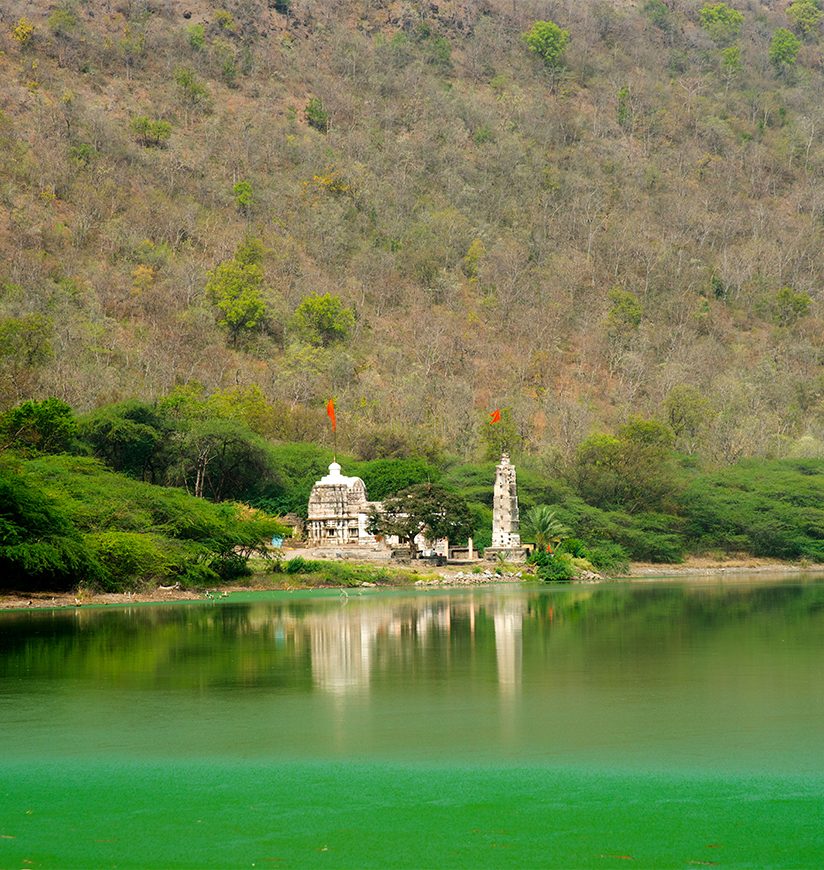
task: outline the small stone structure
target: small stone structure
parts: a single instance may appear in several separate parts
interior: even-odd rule
[[[493,499],[493,521],[491,546],[485,548],[484,554],[486,558],[493,558],[500,554],[512,561],[520,561],[525,559],[532,550],[529,546],[522,545],[519,530],[519,511],[517,493],[516,468],[511,463],[508,453],[504,452],[496,469]]]

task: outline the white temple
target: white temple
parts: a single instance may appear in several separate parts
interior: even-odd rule
[[[377,544],[375,538],[367,530],[370,507],[380,507],[380,503],[368,502],[365,484],[361,478],[341,475],[341,465],[334,461],[329,465],[329,472],[313,485],[308,505],[307,536],[310,546],[335,547],[350,545],[368,546]]]

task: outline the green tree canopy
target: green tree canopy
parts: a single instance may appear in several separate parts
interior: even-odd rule
[[[30,393],[33,382],[39,369],[46,365],[55,356],[52,341],[54,330],[52,319],[39,314],[31,314],[18,317],[7,317],[0,319],[0,399],[17,400]]]
[[[428,482],[436,482],[441,476],[440,471],[422,459],[409,458],[407,459],[377,459],[360,463],[355,466],[354,472],[363,479],[369,497],[373,500],[379,500],[413,485]]]
[[[222,315],[218,322],[228,331],[231,343],[235,344],[242,335],[258,328],[265,321],[266,307],[262,293],[264,275],[262,265],[263,245],[258,239],[247,239],[237,250],[233,257],[220,263],[215,269],[209,272],[206,287],[207,298],[219,309]]]
[[[245,214],[248,214],[254,202],[254,194],[253,187],[250,181],[243,179],[233,185],[232,191],[235,198],[235,203],[238,210]]]
[[[672,14],[668,6],[661,0],[646,0],[642,8],[642,12],[654,26],[664,31],[669,31],[672,26]]]
[[[657,421],[635,418],[620,429],[616,435],[600,434],[591,436],[583,441],[576,452],[573,475],[580,495],[591,504],[608,509],[621,509],[633,512],[664,510],[672,504],[677,487],[672,450],[674,435],[669,427]]]
[[[279,514],[293,513],[306,517],[308,500],[313,485],[325,473],[333,457],[332,451],[313,443],[280,443],[269,448],[273,466],[271,478],[267,480],[260,494],[252,503],[267,511]]]
[[[77,426],[72,409],[68,404],[57,398],[52,397],[41,401],[31,400],[23,402],[0,416],[0,447],[10,447],[19,450],[48,453],[56,453],[68,451],[77,430]]]
[[[739,11],[723,3],[707,3],[700,9],[699,16],[701,25],[713,41],[720,45],[727,45],[737,38],[741,30],[744,20],[744,15]]]
[[[791,19],[796,30],[804,36],[810,38],[814,36],[819,29],[821,21],[824,15],[817,0],[794,0],[786,9],[787,16]]]
[[[175,435],[174,456],[169,472],[171,483],[184,487],[193,495],[219,501],[226,499],[247,499],[272,475],[272,462],[265,442],[249,430],[246,425],[238,421],[215,418],[194,421]]]
[[[130,126],[138,142],[145,147],[165,147],[171,135],[172,127],[170,123],[161,119],[153,119],[142,114],[132,119]]]
[[[624,336],[635,331],[640,324],[643,316],[643,306],[635,293],[616,287],[610,290],[608,296],[611,307],[607,317],[610,333]]]
[[[524,441],[510,408],[503,408],[500,412],[500,421],[491,424],[488,414],[484,418],[481,430],[481,439],[484,449],[484,458],[497,461],[504,452],[512,453],[519,451]]]
[[[546,21],[536,21],[530,29],[523,37],[529,49],[540,57],[548,67],[555,69],[559,67],[563,53],[570,39],[570,35],[568,31],[560,27],[550,19]]]
[[[663,402],[664,420],[674,434],[676,446],[687,453],[694,453],[700,444],[702,434],[712,416],[712,404],[699,388],[686,384],[679,384],[672,388]]]
[[[771,40],[768,52],[769,59],[778,74],[785,72],[795,64],[802,42],[789,30],[785,28],[780,28],[775,31]]]
[[[310,344],[325,347],[337,342],[345,341],[350,335],[355,323],[355,316],[352,310],[344,305],[337,295],[327,293],[322,295],[313,294],[305,298],[297,307],[292,318],[291,326],[300,338]]]
[[[110,468],[136,478],[156,482],[163,482],[165,469],[169,461],[168,452],[169,438],[173,430],[173,423],[156,406],[133,400],[104,407],[92,412],[80,420],[79,433],[80,439],[90,446],[95,456],[103,460]]]
[[[190,67],[176,67],[173,74],[184,104],[193,111],[207,111],[210,107],[211,102],[208,89]]]
[[[808,314],[812,303],[810,295],[803,291],[797,291],[791,287],[785,286],[777,291],[771,301],[771,313],[776,324],[780,326],[790,326]]]
[[[466,502],[462,497],[442,487],[429,483],[423,483],[412,486],[384,500],[381,511],[373,509],[370,514],[370,532],[386,535],[395,535],[408,545],[413,556],[416,552],[415,537],[421,533],[431,540],[447,538],[452,542],[462,542],[473,532],[472,515]]]

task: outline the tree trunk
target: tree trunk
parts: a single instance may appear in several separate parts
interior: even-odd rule
[[[204,447],[199,451],[197,460],[196,473],[195,489],[194,496],[203,498],[203,491],[205,483],[206,472],[209,456],[209,447]]]

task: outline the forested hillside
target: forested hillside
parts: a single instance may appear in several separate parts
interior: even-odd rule
[[[0,404],[5,409],[28,397],[57,396],[81,411],[129,398],[153,401],[181,385],[202,385],[203,395],[256,396],[255,429],[266,438],[328,441],[324,403],[336,396],[342,448],[361,459],[446,452],[467,458],[479,454],[488,409],[505,407],[526,451],[563,463],[594,431],[619,431],[635,414],[670,424],[677,449],[723,463],[745,456],[820,455],[824,452],[824,141],[822,13],[815,0],[705,4],[700,0],[388,2],[376,0],[92,0],[58,3],[5,0],[0,13]],[[557,22],[555,47],[524,38],[540,20]]]

